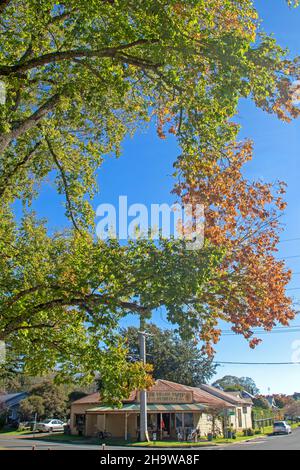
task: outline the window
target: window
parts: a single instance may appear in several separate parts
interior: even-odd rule
[[[187,428],[193,428],[193,414],[191,413],[185,413],[184,416],[184,427]]]
[[[185,414],[180,413],[176,413],[176,428],[183,428],[181,427],[188,428],[193,428],[193,414],[191,413],[183,413]]]
[[[83,426],[85,423],[85,415],[83,414],[76,414],[75,417],[75,425],[78,426]]]
[[[243,406],[243,414],[247,414],[247,406]]]
[[[176,413],[176,428],[181,428],[183,425],[182,418],[182,414],[180,413]]]

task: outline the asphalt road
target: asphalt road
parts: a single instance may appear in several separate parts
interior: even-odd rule
[[[217,448],[220,450],[283,450],[300,450],[300,428],[293,430],[292,434],[288,435],[279,435],[273,436],[273,435],[263,438],[258,439],[253,441],[244,442],[243,444],[235,444],[227,447]]]
[[[4,436],[0,436],[0,447],[9,450],[33,450],[33,446],[37,450],[92,450],[99,450],[100,446],[88,445],[77,445],[61,443],[57,443],[52,441],[47,442],[44,438],[41,442],[41,439],[24,438]]]
[[[219,451],[228,450],[232,451],[239,450],[300,450],[300,428],[293,430],[292,434],[287,436],[270,436],[249,441],[238,444],[224,446],[199,448],[196,450],[206,450],[210,449]],[[37,450],[100,450],[100,446],[94,445],[82,445],[76,444],[56,443],[52,441],[47,442],[45,439],[41,440],[36,439],[20,438],[4,436],[0,436],[0,448],[11,450],[32,450],[33,446]],[[128,447],[119,447],[107,446],[106,450],[128,450]],[[131,448],[131,450],[144,450],[141,448]],[[175,450],[184,450],[178,448]],[[163,448],[158,449],[163,451]],[[185,448],[184,451],[189,450]]]

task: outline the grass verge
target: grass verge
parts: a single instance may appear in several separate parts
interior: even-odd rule
[[[16,431],[18,430],[4,431],[0,430],[0,435],[3,436],[13,436],[28,435],[32,434],[32,431]]]

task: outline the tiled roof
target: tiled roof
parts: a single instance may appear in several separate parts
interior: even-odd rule
[[[72,403],[72,405],[75,404],[96,404],[101,402],[101,397],[99,392],[98,392],[91,394],[77,400]],[[136,391],[133,391],[127,400],[124,400],[124,402],[131,402],[135,400],[136,398]]]
[[[81,398],[73,402],[72,405],[75,404],[82,404],[99,403],[100,401],[100,395],[97,391],[96,393],[91,394]]]
[[[173,391],[184,392],[188,392],[191,390],[188,386],[173,382],[161,379],[158,379],[155,383],[150,389],[149,391]]]
[[[151,389],[151,391],[160,390],[158,389],[164,390],[169,389],[169,390],[193,392],[193,398],[196,403],[201,403],[213,406],[213,405],[222,404],[226,406],[227,403],[225,401],[210,394],[200,388],[196,387],[192,387],[176,383],[170,381],[164,380],[159,379]]]
[[[216,397],[209,393],[199,388],[193,387],[190,388],[193,389],[194,393],[194,400],[197,402],[203,403],[208,405],[211,406],[219,405],[230,406],[229,402],[220,398]]]
[[[14,401],[19,399],[22,400],[28,394],[25,392],[18,392],[20,393],[4,394],[0,395],[0,403],[7,403],[11,401]]]
[[[205,384],[200,386],[202,390],[203,390],[215,396],[216,397],[220,398],[234,405],[240,405],[242,404],[247,405],[252,404],[252,401],[248,399],[244,399],[240,397],[238,397],[228,392],[225,392],[215,387],[208,385]]]
[[[239,400],[232,396],[230,397],[223,392],[222,391],[222,396],[217,396],[209,390],[206,390],[199,387],[192,387],[165,380],[159,379],[154,384],[149,390],[150,392],[163,391],[192,392],[193,394],[193,399],[194,403],[200,403],[209,406],[223,405],[225,407],[229,407],[233,400],[237,403],[241,403],[241,399]],[[72,403],[75,404],[99,404],[101,401],[99,393],[94,393],[78,400]],[[125,403],[131,403],[137,401],[137,391],[132,391],[128,399],[123,401]],[[213,387],[208,387],[212,389],[219,391]]]

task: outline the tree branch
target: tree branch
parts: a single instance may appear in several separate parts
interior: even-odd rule
[[[3,153],[10,144],[12,140],[16,139],[26,132],[32,128],[51,111],[55,108],[56,105],[59,101],[62,95],[62,92],[55,94],[51,97],[31,115],[23,121],[16,124],[10,132],[0,135],[0,153]]]
[[[38,312],[57,307],[66,307],[77,306],[83,308],[89,308],[89,314],[93,306],[106,306],[113,305],[119,308],[140,314],[144,314],[148,312],[148,308],[137,304],[136,302],[131,302],[119,301],[110,297],[103,295],[92,294],[82,295],[79,294],[79,297],[63,298],[57,298],[37,305],[33,307],[32,312]]]
[[[14,296],[9,298],[5,303],[5,308],[11,307],[13,305],[27,295],[30,294],[34,293],[40,290],[41,289],[45,289],[45,286],[41,285],[36,285],[38,286],[33,286],[29,288],[19,292],[15,295]],[[51,286],[52,289],[55,287]]]
[[[9,335],[10,334],[17,331],[24,330],[36,329],[49,328],[56,328],[54,327],[58,324],[56,323],[52,324],[44,323],[39,323],[41,324],[36,324],[24,326],[15,326],[17,327],[11,326],[11,327],[9,326],[5,329],[9,331]]]
[[[9,4],[12,1],[10,0],[0,0],[0,14],[2,13]]]
[[[51,155],[60,173],[62,180],[64,188],[68,211],[70,215],[71,220],[74,227],[80,234],[81,232],[77,224],[73,211],[72,206],[72,202],[69,193],[68,184],[64,169],[62,165],[59,161],[50,141],[49,141],[48,137],[46,137],[46,141]]]
[[[27,163],[35,152],[39,147],[41,144],[41,140],[34,145],[34,146],[25,156],[22,160],[15,165],[13,169],[12,169],[5,175],[1,176],[0,183],[0,198],[3,197],[3,196],[7,189],[7,185],[9,185],[9,182],[12,177],[16,174],[19,169]]]
[[[0,75],[6,76],[23,73],[36,67],[47,65],[51,63],[82,58],[118,58],[118,54],[120,52],[140,45],[157,43],[158,40],[152,40],[140,39],[130,43],[114,47],[97,50],[82,49],[63,51],[57,51],[45,54],[39,57],[33,58],[25,62],[21,61],[14,65],[10,66],[4,65],[0,65]],[[153,63],[140,58],[123,54],[124,55],[119,57],[125,61],[134,65],[141,66],[141,64],[145,67],[152,68],[156,68],[161,65]]]

